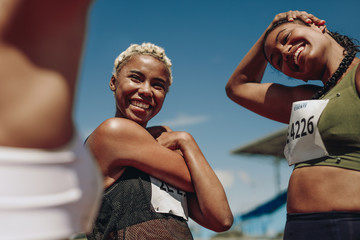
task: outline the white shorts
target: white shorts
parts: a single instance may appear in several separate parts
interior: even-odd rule
[[[89,231],[96,216],[101,201],[103,189],[102,177],[95,162],[83,145],[83,143],[77,136],[67,146],[53,150],[0,147],[0,240],[41,240],[66,239],[77,233]]]

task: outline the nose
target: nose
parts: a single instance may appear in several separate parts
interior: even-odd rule
[[[144,96],[148,97],[152,96],[152,92],[150,83],[147,82],[147,81],[143,81],[138,90],[139,94],[143,95]]]

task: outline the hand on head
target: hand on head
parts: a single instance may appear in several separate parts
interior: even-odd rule
[[[273,24],[281,19],[286,18],[290,22],[294,21],[294,19],[299,19],[309,24],[313,23],[320,26],[325,25],[325,20],[320,19],[316,17],[312,14],[308,13],[304,11],[291,11],[290,9],[290,11],[282,13],[277,14],[274,18],[272,22],[272,24]]]

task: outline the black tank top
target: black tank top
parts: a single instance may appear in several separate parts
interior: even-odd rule
[[[156,213],[153,209],[151,203],[151,183],[148,175],[134,168],[129,167],[115,183],[105,191],[100,211],[93,228],[93,232],[87,235],[89,240],[137,240],[141,239],[148,240],[171,239],[182,240],[193,239],[192,235],[186,221],[179,217],[169,214]]]

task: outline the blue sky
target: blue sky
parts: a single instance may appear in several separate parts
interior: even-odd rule
[[[114,116],[115,108],[113,95],[108,86],[114,59],[132,43],[152,42],[164,48],[173,65],[174,82],[166,98],[162,111],[150,122],[148,126],[163,124],[168,125],[175,130],[190,132],[197,141],[207,159],[222,181],[227,193],[234,214],[244,212],[275,196],[274,169],[271,163],[272,158],[253,158],[231,155],[230,151],[264,136],[286,127],[286,125],[274,122],[259,116],[237,105],[226,97],[225,88],[228,79],[239,62],[277,13],[292,10],[305,10],[325,20],[329,29],[360,40],[360,33],[358,24],[360,4],[358,0],[299,1],[239,0],[160,0],[98,0],[93,3],[89,17],[88,32],[78,90],[75,114],[76,123],[81,134],[85,137],[104,120]],[[271,68],[267,68],[263,81],[275,81],[285,84],[298,82],[282,75]],[[285,190],[292,169],[284,161],[281,167],[281,188]]]

